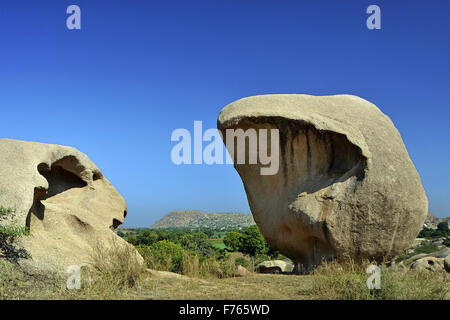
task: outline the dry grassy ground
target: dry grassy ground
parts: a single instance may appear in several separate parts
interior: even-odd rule
[[[0,299],[151,299],[155,300],[166,299],[209,299],[250,299],[278,300],[283,299],[417,299],[444,299],[446,294],[448,300],[449,280],[446,274],[434,274],[404,273],[398,272],[385,274],[381,292],[371,293],[364,284],[368,276],[358,272],[342,272],[336,275],[332,267],[327,267],[319,273],[312,275],[286,275],[252,274],[248,276],[239,278],[213,279],[195,279],[167,272],[147,271],[142,274],[133,286],[112,284],[110,280],[101,276],[81,278],[84,283],[80,290],[66,290],[65,278],[58,278],[42,276],[31,276],[21,272],[16,267],[9,264],[1,263],[0,268]]]
[[[198,260],[189,258],[183,260],[183,271],[191,277],[169,272],[148,270],[137,261],[136,251],[131,246],[113,246],[109,248],[99,247],[92,252],[90,267],[81,270],[81,290],[66,290],[66,276],[46,274],[31,275],[24,271],[17,265],[0,259],[0,299],[177,299],[209,300],[214,299],[276,300],[283,299],[354,299],[358,300],[373,299],[448,299],[450,290],[450,276],[445,272],[414,271],[399,267],[381,267],[381,290],[369,291],[366,284],[367,278],[366,269],[370,262],[365,262],[357,264],[350,261],[345,263],[332,262],[323,264],[310,275],[299,275],[287,274],[275,275],[251,273],[244,277],[234,277],[224,273],[212,272],[204,273],[198,272]]]
[[[195,279],[167,272],[154,271],[145,273],[133,287],[111,285],[110,281],[100,278],[82,286],[80,290],[66,290],[66,279],[25,274],[10,263],[0,263],[0,299],[151,299],[155,300],[166,299],[244,299],[310,299],[308,292],[312,287],[312,276],[273,275],[252,274],[246,277],[221,279]]]
[[[193,299],[197,300],[208,299],[228,299],[268,300],[309,299],[314,298],[307,293],[312,290],[312,276],[279,275],[259,274],[254,274],[247,277],[209,280],[193,279],[174,279],[166,278],[156,279],[148,278],[144,287],[150,289],[147,292],[143,291],[148,299]]]

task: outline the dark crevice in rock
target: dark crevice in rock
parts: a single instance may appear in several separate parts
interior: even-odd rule
[[[118,227],[122,224],[122,222],[116,219],[113,219],[112,224],[110,227],[110,229],[114,231]]]
[[[42,197],[46,194],[47,190],[43,188],[35,188],[34,190],[33,203],[27,215],[26,221],[26,225],[29,229],[30,227],[31,214],[34,214],[39,220],[43,220],[44,216],[45,207],[40,201]]]
[[[311,163],[312,159],[311,152],[311,147],[309,133],[308,127],[304,129],[304,134],[306,138],[307,154],[307,167],[308,179],[311,173]]]
[[[99,172],[94,172],[93,175],[93,181],[94,181],[98,180],[102,178],[102,174]]]
[[[40,220],[44,219],[45,206],[41,202],[41,200],[45,200],[49,198],[73,188],[82,188],[87,186],[87,183],[78,176],[75,172],[79,171],[78,165],[78,160],[72,156],[61,158],[50,166],[46,163],[42,163],[38,165],[37,169],[42,176],[45,177],[48,182],[48,189],[42,188],[44,187],[35,188],[34,193],[33,203],[28,213],[26,221],[27,227],[30,227],[31,216],[32,214]]]
[[[323,186],[316,184],[316,187],[306,187],[304,191],[312,193],[335,182],[351,176],[356,176],[358,182],[363,180],[365,175],[366,159],[363,155],[360,147],[351,143],[345,135],[335,132],[327,130],[319,130],[312,124],[308,122],[300,120],[292,120],[281,117],[250,117],[241,120],[233,126],[234,129],[241,128],[245,130],[249,128],[265,128],[270,127],[279,129],[280,149],[280,170],[283,170],[284,183],[285,187],[293,172],[289,172],[288,163],[292,168],[295,161],[302,159],[302,155],[295,154],[295,144],[302,141],[293,141],[300,135],[305,137],[306,156],[306,175],[303,179],[307,185],[314,181],[323,180]],[[317,167],[317,162],[322,160],[321,156],[326,157],[328,163],[326,167]],[[318,145],[324,148],[325,154],[318,154]],[[289,144],[290,157],[289,162],[287,158],[288,144]],[[333,180],[330,184],[330,179]]]
[[[42,170],[38,172],[45,177],[49,184],[49,187],[45,196],[40,199],[42,200],[47,199],[55,195],[63,192],[73,188],[82,188],[87,186],[87,183],[78,176],[62,167],[57,162],[51,166],[51,170]]]

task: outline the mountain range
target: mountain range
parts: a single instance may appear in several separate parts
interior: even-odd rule
[[[255,223],[251,214],[233,213],[208,213],[197,210],[188,210],[186,211],[172,211],[168,213],[151,226],[152,229],[165,228],[208,228],[227,229],[251,226],[255,224]]]

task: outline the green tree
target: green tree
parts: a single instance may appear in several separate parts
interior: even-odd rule
[[[224,239],[224,244],[242,253],[251,257],[252,261],[252,267],[254,268],[255,255],[266,253],[269,247],[267,243],[256,225],[245,228],[242,233],[231,231],[227,233]]]
[[[243,236],[241,240],[242,243],[240,251],[245,254],[249,255],[252,259],[253,266],[254,268],[254,259],[257,254],[265,253],[267,248],[267,244],[259,229],[255,224],[245,229]]]
[[[174,243],[170,241],[166,240],[162,240],[155,243],[150,246],[144,246],[138,247],[139,252],[143,255],[148,267],[154,269],[161,269],[161,265],[162,266],[169,271],[175,272],[179,272],[181,269],[184,251],[180,244]]]
[[[437,230],[443,232],[448,232],[449,230],[448,226],[448,222],[444,221],[445,222],[440,222],[437,226]]]
[[[126,237],[125,236],[125,234],[119,230],[118,232],[117,230],[117,235],[122,238]]]
[[[225,236],[223,239],[224,244],[229,247],[236,251],[240,251],[241,249],[242,244],[241,243],[242,234],[236,231],[229,231]]]
[[[193,232],[191,233],[187,233],[182,235],[180,239],[180,243],[184,249],[196,252],[205,257],[209,257],[213,256],[215,252],[214,248],[210,242],[208,242],[208,237],[205,233],[201,232]]]
[[[165,230],[159,230],[158,232],[159,240],[169,240],[169,233]]]
[[[213,237],[215,233],[213,229],[209,228],[204,228],[201,230],[200,231],[207,235],[208,238],[212,238]]]
[[[267,246],[266,247],[266,251],[265,249],[267,256],[268,256],[272,259],[275,259],[279,257],[281,253],[278,251],[274,249],[266,242]]]
[[[159,238],[158,234],[154,231],[146,230],[137,234],[136,239],[137,244],[144,245],[151,245],[154,243],[158,242]]]

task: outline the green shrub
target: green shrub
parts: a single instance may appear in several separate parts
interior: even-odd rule
[[[437,230],[441,232],[448,232],[449,230],[448,222],[446,221],[442,222],[440,222],[437,226]]]
[[[155,243],[150,246],[142,246],[137,247],[139,253],[143,256],[148,268],[163,271],[180,272],[182,267],[182,263],[184,251],[181,245],[172,242],[167,240],[163,240]]]
[[[6,225],[0,225],[0,251],[3,257],[10,261],[15,262],[20,258],[29,258],[30,256],[26,250],[22,248],[18,248],[15,244],[17,239],[22,236],[29,234],[29,229],[24,226],[19,226],[16,224],[15,217],[16,213],[13,209],[0,206],[0,222],[7,223]]]
[[[11,217],[15,214],[15,210],[14,210],[10,208],[6,208],[2,206],[0,206],[0,221],[6,219],[7,219]]]
[[[235,265],[237,266],[241,266],[247,269],[250,269],[251,267],[251,262],[243,257],[237,257],[235,260]]]
[[[448,228],[448,223],[446,222],[442,222],[438,224],[438,228],[437,229],[433,229],[424,227],[420,232],[417,237],[423,238],[432,239],[440,237],[445,237],[450,236],[450,231]]]

